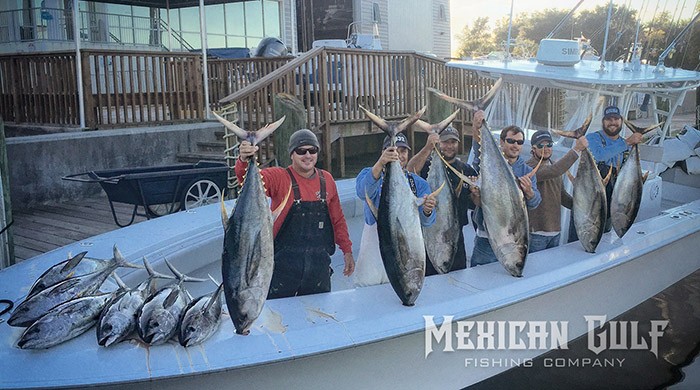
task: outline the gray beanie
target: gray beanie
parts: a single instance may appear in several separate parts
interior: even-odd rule
[[[288,148],[288,153],[291,155],[296,148],[303,146],[314,146],[320,150],[320,145],[316,136],[311,130],[307,129],[300,129],[295,132],[290,136]]]

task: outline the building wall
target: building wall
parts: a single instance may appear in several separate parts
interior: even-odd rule
[[[377,4],[379,11],[379,20],[378,27],[382,48],[387,50],[391,49],[389,46],[389,28],[388,5],[389,0],[355,0],[354,7],[354,21],[359,23],[361,29],[358,31],[365,34],[369,34],[373,33],[374,10],[374,5]]]
[[[413,50],[429,54],[433,54],[440,58],[450,57],[451,50],[450,39],[449,0],[387,0],[388,26],[387,36],[388,40],[387,50]]]

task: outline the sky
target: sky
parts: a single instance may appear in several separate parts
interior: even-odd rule
[[[467,24],[471,25],[478,17],[488,16],[492,26],[495,21],[510,15],[511,0],[489,0],[485,1],[465,0],[450,0],[451,30],[452,47],[454,51],[457,47],[456,35],[460,33]],[[640,11],[644,20],[651,19],[657,7],[660,14],[664,9],[672,15],[676,12],[681,12],[682,18],[688,19],[694,16],[693,10],[697,0],[613,0],[613,4],[620,6],[624,5]],[[561,0],[556,2],[556,6],[541,5],[546,1],[540,0],[514,0],[513,5],[514,16],[522,12],[531,12],[551,8],[558,8],[568,11],[577,4],[579,0]],[[609,0],[584,0],[576,12],[586,9],[593,9],[598,6],[605,6],[609,5]]]

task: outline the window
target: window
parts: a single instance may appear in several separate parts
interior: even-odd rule
[[[444,3],[439,5],[439,10],[438,19],[441,21],[447,21],[447,20]]]
[[[373,22],[380,23],[381,23],[381,18],[379,4],[377,3],[373,3]]]

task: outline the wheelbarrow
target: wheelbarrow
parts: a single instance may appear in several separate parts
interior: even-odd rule
[[[118,226],[123,227],[131,225],[137,215],[144,216],[149,219],[183,210],[187,210],[204,205],[219,202],[222,189],[226,189],[228,166],[222,162],[199,161],[195,164],[181,164],[153,167],[142,167],[91,171],[63,176],[63,180],[74,181],[86,183],[99,183],[107,196],[114,220]],[[114,208],[114,202],[134,205],[129,222],[125,224],[120,223]],[[143,208],[143,213],[137,213],[139,205]]]

